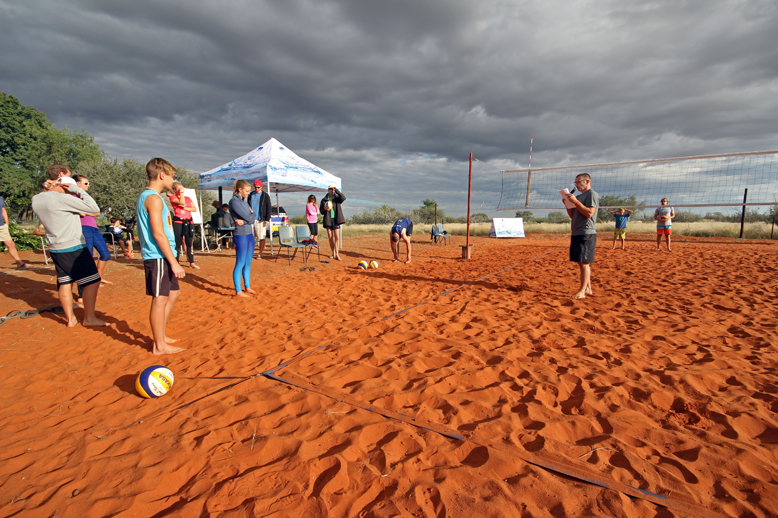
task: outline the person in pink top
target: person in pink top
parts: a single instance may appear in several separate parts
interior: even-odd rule
[[[173,187],[173,192],[169,197],[171,204],[174,208],[173,227],[179,263],[181,262],[181,252],[182,244],[185,244],[187,257],[191,268],[196,269],[200,268],[195,262],[192,245],[194,230],[192,214],[196,209],[193,201],[188,197],[184,196],[184,186],[178,182],[174,182]]]
[[[309,195],[306,207],[306,220],[314,243],[318,244],[317,240],[318,234],[318,217],[320,213],[316,201],[316,197],[313,195]]]

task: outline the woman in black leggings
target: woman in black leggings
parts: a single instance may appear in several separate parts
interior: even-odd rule
[[[196,211],[194,204],[190,198],[184,196],[184,186],[178,182],[174,182],[173,187],[173,192],[170,196],[170,200],[174,209],[173,226],[178,260],[181,264],[182,244],[185,244],[187,256],[191,268],[199,269],[199,266],[195,263],[192,244],[194,230],[192,216],[192,212]]]

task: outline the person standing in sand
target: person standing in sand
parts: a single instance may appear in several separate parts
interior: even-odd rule
[[[74,327],[78,322],[74,314],[72,287],[74,282],[79,286],[83,286],[84,318],[82,326],[103,326],[108,324],[95,316],[96,299],[101,279],[92,256],[87,250],[82,230],[80,213],[99,213],[100,209],[94,200],[70,178],[69,174],[61,176],[48,185],[49,190],[35,195],[32,199],[32,208],[43,226],[46,238],[56,270],[59,299],[66,318],[68,327]]]
[[[568,201],[575,206],[567,209],[568,215],[572,218],[571,229],[570,261],[577,263],[580,270],[580,289],[573,295],[572,299],[582,299],[593,294],[591,286],[591,265],[594,261],[596,245],[596,230],[595,226],[599,204],[599,195],[591,187],[591,178],[589,174],[583,173],[576,176],[575,186],[581,193],[576,197],[572,192],[566,195]]]
[[[661,239],[664,234],[665,237],[668,251],[672,251],[671,246],[672,218],[675,217],[675,213],[674,208],[667,206],[669,202],[667,198],[660,199],[661,206],[655,210],[654,218],[657,222],[657,251],[661,251]]]
[[[257,178],[253,183],[254,190],[249,195],[247,201],[255,217],[253,228],[254,241],[258,243],[258,250],[257,259],[261,261],[266,242],[266,229],[270,223],[271,213],[271,202],[269,194],[262,191],[263,182]]]
[[[11,235],[9,231],[10,227],[8,220],[8,217],[3,197],[0,195],[0,211],[2,214],[2,220],[0,220],[0,240],[8,249],[9,253],[16,263],[18,269],[23,269],[28,267],[27,263],[23,262],[18,253]]]
[[[144,266],[147,295],[152,297],[149,318],[153,336],[153,354],[158,355],[178,353],[183,350],[170,344],[177,341],[166,336],[166,327],[176,300],[180,297],[179,279],[185,278],[185,271],[178,263],[174,249],[176,244],[171,215],[161,196],[163,190],[171,191],[173,187],[175,169],[173,165],[161,158],[153,158],[147,163],[146,168],[149,185],[140,195],[136,207],[138,234]]]
[[[237,297],[247,297],[246,292],[253,295],[257,294],[250,286],[251,266],[255,244],[253,229],[256,216],[246,200],[251,190],[251,186],[247,180],[235,180],[232,198],[229,203],[229,210],[235,224],[235,229],[233,233],[233,239],[236,251],[236,262],[233,272],[233,279]],[[243,280],[244,292],[241,288],[241,276]]]
[[[193,240],[194,230],[192,213],[196,211],[194,202],[188,197],[184,195],[185,188],[181,183],[177,181],[173,183],[173,192],[169,194],[170,202],[174,209],[173,222],[173,229],[176,242],[176,254],[179,259],[182,254],[182,247],[185,248],[190,267],[193,269],[200,269],[200,267],[196,264],[193,251]]]
[[[341,205],[347,198],[333,185],[328,186],[328,194],[323,197],[320,206],[320,212],[323,217],[323,226],[327,231],[330,245],[332,252],[331,259],[342,260],[339,255],[341,239],[341,227],[345,222],[345,218],[342,211]]]
[[[611,211],[611,213],[615,219],[615,228],[613,246],[614,250],[616,247],[616,242],[619,238],[622,242],[622,250],[625,250],[625,241],[627,221],[630,216],[632,215],[633,211],[626,210],[625,208],[621,208],[617,211]]]
[[[410,238],[413,231],[413,224],[409,218],[403,218],[396,221],[393,225],[390,231],[390,242],[393,255],[393,261],[399,261],[400,244],[399,243],[401,239],[406,245],[406,251],[407,251],[405,264],[410,264],[411,260],[411,242]]]
[[[99,257],[97,264],[97,270],[101,277],[101,284],[112,284],[103,278],[105,267],[112,256],[102,235],[98,230],[95,218],[100,216],[99,212],[95,213],[80,213],[82,230],[88,252],[92,255],[95,248],[98,251]],[[77,174],[72,176],[73,179],[79,187],[85,191],[89,191],[90,183],[87,177]],[[79,303],[83,303],[83,286],[78,286]]]

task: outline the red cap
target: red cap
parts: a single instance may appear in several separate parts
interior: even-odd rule
[[[260,188],[263,184],[264,183],[260,180],[258,179],[253,182],[254,187],[255,186],[260,186]]]

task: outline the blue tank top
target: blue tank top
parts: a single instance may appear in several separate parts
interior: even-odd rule
[[[141,246],[141,255],[144,260],[157,259],[166,257],[162,253],[158,245],[153,236],[151,228],[149,215],[145,208],[145,201],[151,195],[155,195],[159,197],[162,202],[162,216],[164,231],[168,239],[169,244],[174,256],[177,257],[177,252],[175,244],[175,239],[170,212],[162,197],[155,191],[151,189],[147,189],[140,194],[136,207],[138,235]]]

